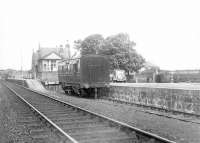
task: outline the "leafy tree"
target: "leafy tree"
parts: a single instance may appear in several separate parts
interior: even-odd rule
[[[92,35],[91,35],[87,37],[82,41],[80,40],[76,41],[76,48],[81,50],[81,54],[83,55],[90,54],[98,54],[100,49],[101,49],[103,44],[104,44],[104,39],[102,35],[98,34],[94,34]]]
[[[121,69],[125,70],[128,75],[129,73],[130,72],[138,72],[139,69],[143,67],[143,64],[145,61],[143,57],[137,53],[135,49],[132,48],[136,45],[132,40],[131,42],[129,35],[125,33],[119,33],[119,34],[107,37],[105,40],[105,42],[102,49],[101,50],[101,54],[108,55],[109,55],[111,63],[113,69]]]
[[[110,59],[111,68],[114,69],[121,69],[125,70],[128,75],[130,71],[131,72],[138,72],[138,70],[142,68],[145,61],[143,57],[137,53],[135,49],[132,48],[136,45],[135,42],[131,41],[129,35],[125,33],[120,33],[115,35],[110,36],[105,39],[104,39],[102,35],[98,34],[94,34],[87,37],[82,41],[80,40],[75,41],[75,48],[79,50],[80,50],[82,55],[89,54],[100,54],[107,55]]]
[[[77,50],[81,50],[81,46],[82,40],[80,39],[76,40],[74,42],[74,48]]]

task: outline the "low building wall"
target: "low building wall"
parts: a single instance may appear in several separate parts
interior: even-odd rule
[[[55,70],[54,72],[42,72],[38,73],[38,78],[42,81],[56,82],[58,81],[58,74]]]
[[[184,112],[196,114],[200,115],[200,90],[196,90],[192,89],[192,90],[177,89],[171,88],[173,89],[167,88],[160,88],[144,87],[140,87],[120,86],[110,86],[108,98],[127,102],[143,105],[156,107],[169,110],[172,110]]]

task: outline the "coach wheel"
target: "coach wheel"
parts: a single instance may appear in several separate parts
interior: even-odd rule
[[[73,93],[72,88],[68,87],[66,88],[65,88],[64,92],[68,95],[73,95]]]
[[[97,88],[89,88],[88,90],[87,88],[88,94],[88,96],[91,98],[97,98],[97,93],[96,95],[97,91]]]
[[[71,95],[71,91],[68,89],[66,90],[65,91],[65,92],[67,95]]]
[[[79,96],[82,97],[86,97],[88,94],[86,90],[85,89],[81,89],[79,90],[80,92]]]
[[[69,95],[73,95],[72,96],[77,94],[75,92],[72,88],[69,90]]]

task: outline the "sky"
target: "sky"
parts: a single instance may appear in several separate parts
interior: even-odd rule
[[[72,47],[73,40],[82,39],[92,34],[100,34],[105,37],[123,32],[129,34],[131,39],[136,43],[135,49],[139,53],[148,61],[158,66],[162,69],[170,70],[189,69],[200,69],[200,18],[200,1],[196,0],[126,0],[64,0],[0,0],[0,69],[10,68],[19,70],[22,66],[23,70],[31,69],[32,50],[36,51],[40,42],[41,47],[54,47],[69,42]]]

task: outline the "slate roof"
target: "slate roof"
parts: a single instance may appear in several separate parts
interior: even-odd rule
[[[68,52],[66,48],[58,47],[60,48],[40,48],[35,52],[33,52],[32,57],[32,65],[34,66],[38,64],[38,60],[43,59],[52,53],[54,53],[59,56],[63,59],[65,59],[70,58],[67,56],[69,56],[67,52]]]
[[[48,55],[49,55],[54,52],[54,53],[63,58],[67,58],[65,54],[64,56],[64,49],[62,48],[40,48],[38,51],[38,53],[39,59],[43,59]]]
[[[64,59],[67,58],[68,58],[68,54],[65,48],[40,48],[38,51],[37,49],[37,53],[36,51],[34,57],[37,59],[44,59],[44,58],[52,53],[54,53]]]
[[[53,53],[59,57],[61,57],[59,59],[64,57],[62,56],[57,53],[53,51],[54,52],[48,52],[50,53],[46,55],[39,59],[46,59],[46,57],[47,57]]]

